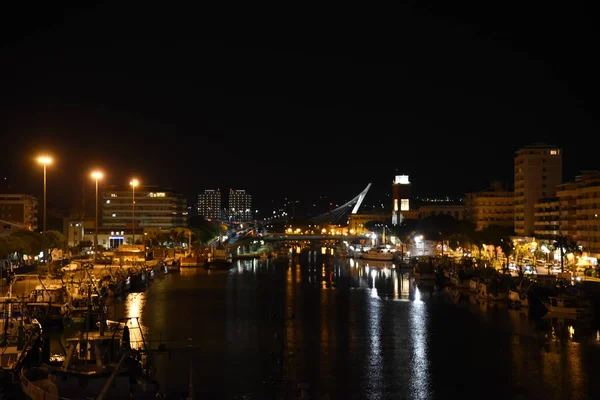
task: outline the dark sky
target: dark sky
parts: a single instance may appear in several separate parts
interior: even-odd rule
[[[70,205],[71,199],[83,190],[94,190],[88,173],[95,165],[106,171],[109,184],[127,183],[133,175],[145,183],[172,187],[190,197],[205,188],[248,189],[258,205],[287,196],[309,199],[325,194],[343,203],[373,181],[375,190],[387,191],[396,171],[410,175],[418,195],[456,195],[485,188],[493,178],[512,183],[512,156],[517,148],[535,142],[555,143],[564,149],[564,179],[571,179],[579,170],[598,168],[595,140],[598,127],[597,33],[592,30],[592,12],[583,9],[510,7],[509,2],[458,5],[454,2],[411,2],[393,9],[371,8],[327,10],[259,10],[241,17],[209,10],[174,8],[165,3],[145,8],[105,5],[83,8],[20,10],[3,14],[2,45],[0,56],[0,124],[3,177],[16,189],[41,195],[42,174],[34,156],[45,149],[57,159],[48,173],[49,203]]]

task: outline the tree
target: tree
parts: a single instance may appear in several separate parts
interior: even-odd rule
[[[53,250],[65,250],[67,246],[67,240],[65,236],[61,233],[57,231],[53,230],[49,230],[42,233],[42,245],[45,250],[44,255],[45,261],[51,261],[47,256],[47,254],[51,254]]]
[[[33,231],[23,229],[15,232],[11,234],[11,236],[20,238],[22,240],[26,243],[28,247],[27,249],[28,253],[34,255],[38,255],[42,250],[42,237],[40,233]]]
[[[21,263],[22,257],[28,249],[28,244],[19,237],[11,236],[0,236],[0,255],[2,259],[7,261],[10,266],[15,254]]]
[[[505,249],[512,251],[512,245],[510,237],[514,231],[510,228],[504,227],[497,225],[490,225],[482,230],[481,234],[485,244],[489,244],[493,245],[494,251],[494,259],[498,259],[498,247],[502,250],[506,256],[508,261],[508,254],[504,252]],[[509,247],[508,243],[511,243],[511,246]]]
[[[172,228],[169,232],[172,242],[178,247],[182,247],[183,243],[188,243],[191,241],[193,242],[195,238],[193,237],[195,236],[192,230],[187,228],[178,227],[176,228]],[[192,235],[191,240],[190,239],[190,234]]]
[[[156,238],[159,247],[168,247],[173,244],[172,243],[172,238],[169,231],[160,231],[156,234]]]
[[[561,273],[564,272],[564,256],[569,253],[578,254],[581,252],[580,249],[575,240],[563,235],[558,235],[555,240],[555,246],[559,249],[560,253],[561,265]]]
[[[463,220],[459,220],[457,226],[457,232],[449,239],[452,241],[463,249],[463,258],[464,256],[464,249],[467,248],[470,252],[473,244],[475,243],[477,234],[476,235],[475,226],[471,221]]]
[[[446,240],[458,233],[459,229],[458,221],[452,216],[445,214],[430,216],[420,221],[418,227],[418,231],[422,233],[426,238],[440,241],[442,245],[442,256],[443,254],[443,248],[445,240]]]
[[[198,246],[202,243],[206,243],[222,234],[222,229],[220,224],[206,220],[200,216],[192,216],[189,220],[188,226],[195,236],[197,240]]]
[[[416,232],[418,220],[404,220],[401,224],[397,225],[391,227],[390,230],[393,236],[395,236],[400,240],[402,253],[400,258],[404,259],[405,245],[411,242]]]
[[[513,246],[513,242],[509,239],[511,238],[502,238],[499,246],[501,249],[506,258],[506,263],[505,267],[507,271],[508,270],[509,264],[509,258],[513,251],[514,247]]]

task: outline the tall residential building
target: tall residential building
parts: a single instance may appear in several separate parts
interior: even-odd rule
[[[252,213],[252,196],[244,190],[236,190],[230,189],[229,194],[229,199],[228,216],[231,221],[240,222],[248,222],[253,220]]]
[[[35,196],[24,194],[0,194],[0,219],[6,221],[12,222],[21,225],[26,226],[33,230],[37,230],[38,226],[37,213],[37,200]]]
[[[535,205],[535,227],[534,234],[536,239],[554,239],[559,235],[560,229],[559,225],[560,221],[560,202],[557,196],[546,197],[539,200]]]
[[[198,193],[198,215],[203,217],[208,220],[221,220],[223,216],[222,215],[222,205],[221,194],[220,189],[214,190],[207,189],[202,193]]]
[[[584,251],[596,254],[596,257],[600,255],[600,171],[582,171],[573,182],[565,183],[558,186],[557,196],[559,201],[559,234],[569,237],[574,240],[581,246]]]
[[[554,196],[557,190],[557,186],[562,183],[562,150],[554,146],[542,144],[534,144],[517,150],[514,162],[514,225],[515,233],[520,236],[533,236],[535,228],[535,205],[541,198]]]
[[[476,230],[480,231],[492,225],[495,225],[508,228],[513,228],[514,224],[514,192],[504,189],[502,183],[496,181],[492,183],[490,188],[477,192],[471,193],[467,193],[465,197],[465,205],[468,219],[474,223]]]
[[[135,227],[135,229],[154,228],[169,229],[175,227],[185,227],[187,223],[187,200],[180,194],[174,192],[170,189],[161,189],[155,186],[139,186],[135,188],[135,195],[131,187],[127,189],[114,186],[102,189],[100,196],[100,227],[107,229],[115,229],[119,228],[128,229]],[[135,207],[132,205],[135,197]]]
[[[405,217],[403,214],[411,210],[410,200],[412,195],[411,190],[411,185],[408,175],[396,175],[392,185],[392,197],[393,201],[392,208],[392,224],[395,225],[401,224]]]

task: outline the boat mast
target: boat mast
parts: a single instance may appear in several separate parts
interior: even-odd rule
[[[194,396],[193,381],[193,359],[191,355],[193,353],[190,353],[190,366],[189,364],[190,371],[188,389],[189,393],[188,394],[188,400],[193,400]]]

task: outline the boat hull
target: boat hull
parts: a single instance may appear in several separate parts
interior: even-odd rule
[[[588,307],[560,307],[554,306],[547,302],[541,302],[546,308],[549,312],[559,314],[574,315],[591,315],[594,311]]]

